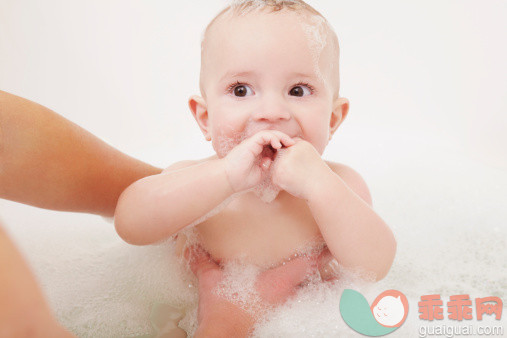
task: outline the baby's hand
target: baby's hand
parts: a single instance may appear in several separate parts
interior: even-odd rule
[[[278,155],[274,164],[272,179],[273,183],[282,189],[288,192],[293,196],[307,200],[314,190],[315,184],[319,179],[323,177],[322,173],[330,170],[317,151],[312,144],[299,138],[293,138],[297,142],[286,149]]]
[[[263,170],[265,171],[269,169],[272,159],[268,156],[261,158],[264,151],[270,146],[275,150],[281,149],[282,146],[289,147],[296,143],[289,136],[282,132],[274,130],[263,130],[246,139],[233,149],[223,158],[226,172],[230,185],[234,192],[240,192],[251,188],[261,182]]]

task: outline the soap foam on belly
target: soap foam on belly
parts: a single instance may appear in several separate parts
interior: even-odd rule
[[[254,333],[259,337],[350,337],[353,333],[342,320],[339,310],[339,297],[344,286],[362,292],[370,304],[381,291],[393,289],[403,292],[409,300],[409,312],[406,322],[388,338],[417,336],[418,328],[425,323],[418,318],[418,302],[422,295],[439,293],[445,302],[453,295],[467,293],[472,300],[476,297],[497,296],[505,301],[507,294],[507,236],[505,198],[507,179],[504,171],[472,161],[459,152],[449,152],[439,143],[433,146],[416,139],[401,150],[407,156],[390,158],[389,165],[380,165],[372,169],[371,185],[375,187],[376,209],[393,230],[398,243],[395,261],[387,277],[372,286],[358,281],[312,284],[302,290],[286,304],[266,314]],[[155,303],[165,303],[185,308],[188,314],[179,325],[194,333],[197,320],[197,296],[195,280],[172,253],[172,243],[140,247],[126,244],[118,236],[112,226],[95,216],[72,213],[53,213],[0,199],[0,209],[7,230],[29,262],[55,315],[61,324],[80,337],[126,337],[150,333],[149,312]],[[393,135],[392,148],[399,146],[399,135]],[[491,326],[499,324],[489,321],[490,317],[482,317]],[[455,325],[446,318],[441,323]],[[474,312],[473,325],[479,325]],[[427,151],[431,158],[424,157]]]

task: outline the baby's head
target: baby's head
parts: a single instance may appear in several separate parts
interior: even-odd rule
[[[298,136],[312,144],[321,155],[331,137],[348,113],[348,100],[339,96],[339,49],[337,36],[325,18],[313,8],[302,1],[247,0],[233,2],[213,19],[204,32],[201,49],[200,96],[191,96],[189,105],[206,139],[211,141],[219,157],[223,157],[237,144],[261,130],[275,129],[294,137]]]

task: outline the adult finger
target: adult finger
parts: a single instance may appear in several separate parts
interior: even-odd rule
[[[292,260],[278,267],[263,272],[259,277],[257,283],[257,289],[263,299],[273,304],[282,303],[290,296],[294,294],[298,286],[305,281],[310,274],[316,271],[317,267],[317,258],[316,254],[311,256],[303,256]]]
[[[328,248],[322,251],[318,258],[318,267],[321,278],[324,281],[332,281],[338,279],[340,274],[340,268],[338,263],[336,259],[332,255]]]

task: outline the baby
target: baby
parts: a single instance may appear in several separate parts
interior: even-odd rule
[[[341,266],[368,272],[378,280],[384,277],[390,268],[396,251],[396,243],[390,229],[372,209],[369,191],[361,176],[348,166],[322,160],[321,155],[329,141],[348,113],[349,101],[339,95],[339,48],[336,34],[323,16],[303,1],[236,1],[216,16],[207,27],[202,43],[200,86],[201,96],[192,96],[189,100],[190,109],[206,140],[211,141],[216,155],[201,160],[176,162],[158,175],[149,176],[134,183],[123,192],[117,205],[115,223],[117,232],[128,243],[142,245],[158,242],[194,225],[202,245],[217,262],[239,260],[266,268],[278,264],[306,250],[327,248]]]

